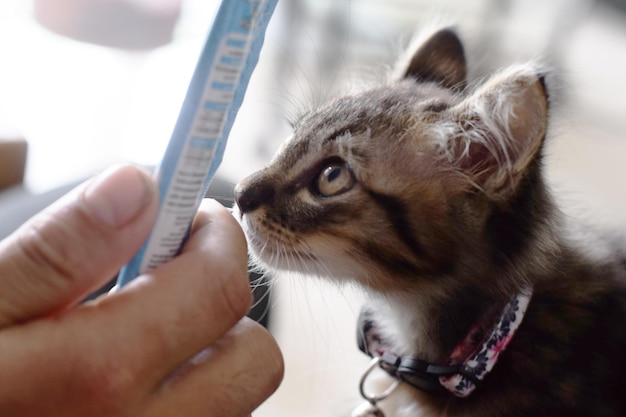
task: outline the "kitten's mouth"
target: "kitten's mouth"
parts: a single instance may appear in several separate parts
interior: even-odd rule
[[[246,219],[243,213],[240,213],[240,223],[244,231],[248,241],[248,245],[253,254],[261,260],[271,266],[281,269],[295,269],[293,267],[306,262],[315,263],[320,261],[319,257],[310,251],[298,247],[298,242],[290,239],[285,240],[283,236],[279,234],[273,233],[269,230],[261,229],[251,219]]]
[[[320,258],[311,252],[298,249],[291,243],[281,243],[280,240],[273,237],[267,238],[260,238],[250,233],[246,233],[248,240],[248,245],[252,253],[262,262],[273,268],[285,270],[302,271],[310,269],[310,265],[314,265],[320,262]]]

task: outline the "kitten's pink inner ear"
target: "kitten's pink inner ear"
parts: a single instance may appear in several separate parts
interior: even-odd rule
[[[465,85],[467,72],[467,68],[464,49],[460,40],[454,31],[450,29],[442,29],[428,37],[424,42],[419,43],[413,54],[410,58],[406,67],[402,75],[405,78],[413,78],[420,82],[434,82],[444,87],[462,89]]]
[[[517,68],[493,78],[458,106],[459,120],[466,124],[461,137],[452,139],[450,148],[457,158],[459,167],[473,178],[485,191],[494,196],[505,197],[516,188],[525,171],[537,156],[541,148],[547,130],[548,106],[548,99],[543,81],[532,68]],[[471,123],[463,122],[471,119]]]

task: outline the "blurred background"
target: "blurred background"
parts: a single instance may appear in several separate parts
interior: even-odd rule
[[[626,221],[626,193],[622,184],[626,175],[626,0],[281,0],[267,33],[265,48],[232,132],[219,177],[233,183],[265,164],[289,131],[289,122],[304,109],[335,95],[384,80],[399,53],[415,31],[433,24],[455,24],[466,43],[471,77],[478,78],[501,66],[537,58],[555,70],[560,80],[554,91],[552,138],[548,147],[549,175],[569,213],[601,221],[605,226],[622,229]],[[1,0],[0,5],[0,138],[23,138],[28,145],[23,183],[0,192],[0,214],[5,231],[22,222],[22,218],[73,184],[118,161],[157,165],[165,147],[218,1],[209,0]],[[315,279],[279,277],[272,298],[270,327],[284,350],[287,366],[286,380],[277,394],[258,410],[256,416],[346,415],[357,397],[357,380],[367,360],[358,353],[354,339],[354,321],[362,297],[357,290],[335,288]]]

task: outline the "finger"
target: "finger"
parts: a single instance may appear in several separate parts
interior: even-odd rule
[[[241,229],[229,212],[217,204],[210,204],[182,253],[177,258],[147,274],[140,276],[117,292],[85,306],[78,313],[100,330],[100,337],[118,350],[117,363],[142,380],[155,385],[174,369],[219,338],[246,314],[251,303],[251,292],[248,284],[246,243]]]
[[[137,168],[126,166],[112,169],[80,186],[26,223],[12,235],[0,243],[0,328],[35,317],[49,314],[76,302],[89,292],[105,282],[137,251],[147,236],[156,216],[157,204],[157,190],[149,176]]]
[[[151,400],[147,415],[156,417],[177,415],[176,411],[184,408],[186,417],[202,416],[221,417],[246,417],[275,391],[283,377],[283,360],[275,341],[264,328],[247,318],[240,322],[220,340],[194,358],[181,375],[174,376],[172,380],[166,382]]]
[[[215,239],[224,239],[229,240],[236,239],[238,243],[247,244],[245,237],[241,228],[228,209],[215,200],[206,198],[202,200],[201,204],[192,224],[191,234],[214,221],[226,222],[224,229],[219,229],[217,233],[224,233],[219,237]],[[213,244],[200,238],[186,243],[183,252],[198,249],[198,244],[206,243]],[[247,253],[247,245],[245,250]]]

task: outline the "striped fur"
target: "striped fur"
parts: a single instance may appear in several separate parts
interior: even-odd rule
[[[569,239],[542,175],[542,150],[548,125],[548,99],[544,71],[534,64],[511,67],[472,89],[468,86],[462,46],[452,30],[432,33],[413,53],[389,84],[338,98],[304,115],[294,126],[294,133],[267,168],[243,180],[236,188],[237,215],[249,239],[250,248],[260,263],[271,269],[290,270],[359,283],[372,295],[368,309],[397,354],[414,356],[442,364],[482,314],[530,283],[536,292],[520,331],[494,371],[471,398],[435,397],[410,390],[396,409],[390,403],[387,415],[413,417],[419,407],[423,416],[529,416],[626,416],[626,389],[620,378],[626,367],[626,331],[610,324],[626,322],[625,264],[618,255],[592,259],[583,246]]]

